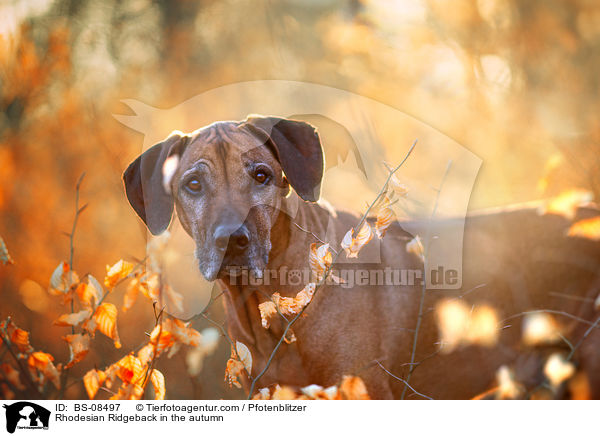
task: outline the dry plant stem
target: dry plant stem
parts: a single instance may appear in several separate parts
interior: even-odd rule
[[[433,400],[434,399],[417,391],[405,380],[395,375],[385,368],[380,362],[376,360],[375,363],[385,372],[390,376],[395,379],[404,383],[405,387],[408,388],[415,394],[429,400]]]
[[[573,356],[577,349],[582,345],[583,341],[587,338],[594,328],[597,328],[600,323],[600,317],[598,317],[594,323],[590,326],[584,334],[583,336],[575,346],[572,346],[571,351],[566,360],[570,360]]]
[[[254,378],[251,385],[247,399],[250,400],[252,397],[257,383],[260,379],[267,371],[275,356],[292,326],[301,316],[313,300],[318,291],[326,281],[334,264],[342,251],[339,251],[334,255],[331,263],[324,273],[322,278],[316,286],[311,301],[300,310],[298,314],[288,322],[279,340],[273,350],[263,369]],[[402,161],[389,174],[384,184],[376,197],[362,216],[358,224],[351,230],[354,235],[361,227],[367,218],[369,213],[373,207],[387,191],[388,185],[391,178],[403,165],[411,154],[417,144],[417,140],[415,140]]]
[[[11,342],[7,339],[7,335],[5,331],[4,331],[0,338],[5,345],[9,353],[15,361],[21,372],[24,376],[26,381],[30,388],[33,392],[34,398],[38,399],[41,398],[41,394],[39,390],[33,381],[29,372],[23,364],[21,360],[19,360],[11,346]]]
[[[317,236],[312,232],[306,229],[305,229],[295,222],[292,223],[297,227],[297,228],[306,233],[311,235],[318,241],[323,244],[325,244],[327,243]],[[337,253],[337,251],[331,247],[330,248],[336,255]]]
[[[160,325],[159,331],[156,342],[154,346],[152,358],[151,363],[148,367],[144,375],[144,378],[142,382],[142,388],[145,389],[150,375],[153,370],[157,356],[157,353],[161,335],[162,335],[162,324],[161,319],[164,312],[165,306],[162,307],[158,314],[156,314],[156,302],[153,302],[153,308],[155,319],[155,326]]]
[[[76,183],[75,192],[75,214],[69,238],[70,255],[69,260],[69,268],[72,274],[74,259],[74,238],[77,226],[79,216],[84,211],[87,206],[87,204],[79,208],[79,202],[80,188],[86,173],[83,172]],[[68,377],[69,369],[66,369],[61,375],[61,388],[58,395],[59,399],[63,399]],[[74,311],[74,299],[71,297],[70,308],[72,314]],[[75,334],[75,330],[74,326],[71,326],[71,334]]]
[[[512,315],[502,320],[497,324],[501,325],[510,320],[521,317],[531,314],[542,313],[549,313],[564,316],[590,326],[590,331],[596,328],[600,328],[599,321],[593,322],[587,320],[567,312],[555,310],[547,309],[541,309],[537,310],[526,311]],[[504,329],[512,326],[510,325],[500,327],[500,329]]]
[[[436,198],[433,210],[431,215],[426,237],[426,246],[424,250],[423,263],[423,280],[417,320],[413,341],[410,363],[411,363],[408,374],[406,378],[406,383],[400,398],[402,401],[405,397],[406,393],[413,372],[418,365],[414,365],[415,361],[418,338],[423,316],[424,305],[426,289],[426,276],[428,263],[427,259],[429,252],[431,223],[437,212],[440,194],[453,161],[449,160],[447,165],[439,187],[437,190]]]

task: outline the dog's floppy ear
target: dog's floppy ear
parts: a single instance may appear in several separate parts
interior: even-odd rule
[[[173,157],[177,162],[187,144],[189,137],[179,132],[173,132],[168,138],[161,142],[156,144],[139,156],[136,160],[132,162],[123,174],[123,178],[127,197],[131,205],[137,214],[144,222],[153,235],[157,235],[166,230],[171,220],[174,206],[173,196],[166,189],[163,183],[163,167],[167,159]]]
[[[273,149],[287,179],[296,192],[303,200],[314,202],[318,201],[320,194],[320,189],[324,168],[324,161],[322,145],[316,129],[311,125],[305,122],[276,117],[249,116],[244,123],[262,137],[266,144]]]

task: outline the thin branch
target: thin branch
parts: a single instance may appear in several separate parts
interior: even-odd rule
[[[571,348],[571,351],[566,360],[570,360],[573,356],[577,349],[582,345],[583,341],[587,338],[594,328],[597,328],[600,323],[600,316],[599,316],[594,323],[590,326],[576,345]]]
[[[316,235],[312,232],[306,229],[305,229],[295,222],[292,222],[297,228],[306,233],[311,235],[317,240],[323,244],[326,244],[326,242],[321,239]],[[331,247],[330,248],[336,255],[337,253],[337,251]]]
[[[598,328],[598,321],[594,322],[589,321],[585,319],[569,313],[567,312],[555,310],[545,309],[541,309],[537,310],[526,311],[516,314],[510,316],[502,320],[497,324],[503,324],[504,322],[531,314],[542,313],[549,313],[564,316],[577,321],[591,326],[591,329]],[[500,327],[505,328],[506,326]]]
[[[433,400],[434,399],[417,391],[405,380],[395,375],[389,371],[377,360],[374,362],[385,372],[390,376],[395,379],[404,383],[405,387],[405,388],[409,388],[413,393],[429,400]]]
[[[427,259],[429,254],[431,223],[437,212],[441,190],[444,184],[452,163],[451,159],[449,160],[442,178],[437,192],[433,210],[429,222],[426,238],[426,246],[424,250],[423,263],[423,279],[416,327],[413,340],[410,363],[414,363],[416,355],[419,333],[422,321],[427,283],[426,277],[428,264]],[[401,399],[404,399],[407,389],[408,383],[417,365],[411,365],[406,379],[407,385],[405,386],[401,395]]]
[[[333,257],[332,261],[315,287],[312,299],[288,322],[280,338],[269,357],[264,367],[253,380],[248,395],[248,400],[252,399],[256,384],[269,368],[277,352],[281,346],[293,324],[302,316],[304,312],[315,298],[316,294],[326,281],[341,251],[338,251]],[[352,234],[355,234],[362,226],[371,210],[374,206],[387,191],[389,182],[391,178],[403,165],[411,154],[417,144],[417,140],[415,140],[402,161],[390,172],[384,184],[376,197],[362,216],[358,224],[352,228]]]

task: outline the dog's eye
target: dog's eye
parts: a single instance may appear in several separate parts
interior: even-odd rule
[[[185,185],[188,190],[195,193],[199,192],[201,189],[201,184],[200,180],[194,177],[188,180]]]
[[[264,184],[268,182],[270,178],[270,175],[266,170],[258,168],[260,169],[255,170],[253,177],[259,183]]]

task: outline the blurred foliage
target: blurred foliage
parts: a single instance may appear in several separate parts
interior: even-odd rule
[[[49,278],[58,261],[69,258],[68,234],[74,214],[74,187],[81,173],[88,173],[80,195],[90,205],[81,217],[75,241],[75,269],[102,277],[105,268],[97,259],[143,258],[146,231],[127,206],[120,177],[124,168],[140,151],[141,137],[119,124],[110,114],[127,112],[118,100],[132,97],[158,107],[169,107],[215,86],[256,79],[279,79],[308,81],[345,89],[397,107],[452,137],[485,160],[471,200],[472,207],[499,205],[557,194],[566,188],[585,188],[600,196],[600,123],[599,118],[600,4],[593,0],[331,0],[239,1],[139,0],[13,0],[0,5],[0,232],[16,263],[0,269],[0,319],[9,315],[49,352],[66,360],[67,352],[51,322],[61,314],[61,308],[45,294]],[[182,379],[169,387],[173,398],[223,396],[221,357],[215,367],[199,386]],[[148,332],[154,324],[152,310],[138,305],[120,319],[122,343],[141,342],[145,333],[130,326],[143,325]],[[118,357],[108,340],[105,347],[92,352],[88,358],[101,366]],[[83,387],[75,387],[69,395],[83,397]],[[167,365],[181,369],[184,361],[175,359]]]

